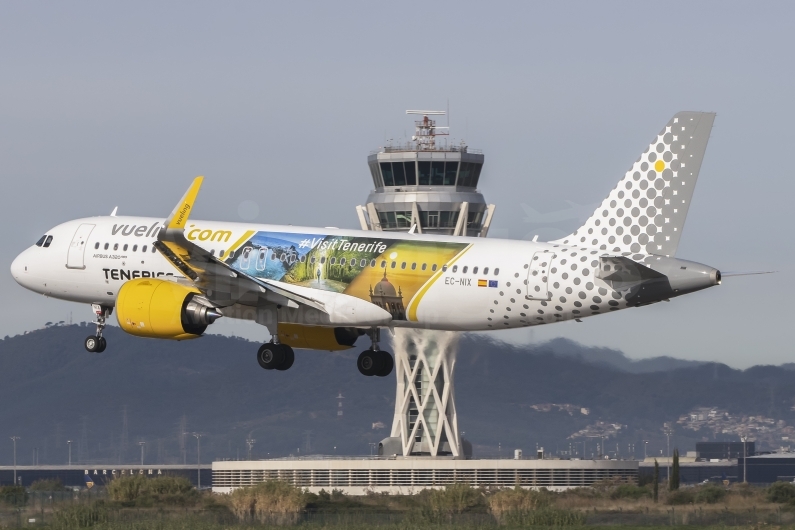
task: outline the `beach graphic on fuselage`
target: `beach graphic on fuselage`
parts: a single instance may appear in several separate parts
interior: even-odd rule
[[[371,302],[389,311],[395,320],[407,320],[407,307],[424,285],[441,272],[442,267],[469,246],[465,243],[394,240],[384,238],[354,237],[314,234],[257,232],[224,260],[234,269],[254,277],[278,281],[328,291],[343,293]]]

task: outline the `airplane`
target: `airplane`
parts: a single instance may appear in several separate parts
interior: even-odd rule
[[[720,284],[723,276],[717,268],[675,257],[715,115],[708,112],[679,112],[664,127],[586,222],[567,237],[547,242],[287,226],[193,220],[191,215],[204,177],[196,177],[167,219],[111,215],[72,220],[54,227],[12,261],[11,274],[21,286],[49,297],[90,304],[96,316],[96,332],[83,343],[88,352],[103,352],[108,344],[102,332],[115,308],[119,328],[132,335],[149,338],[183,340],[200,337],[219,317],[247,319],[267,327],[272,338],[257,350],[258,365],[267,370],[287,370],[294,362],[294,348],[336,351],[353,347],[358,338],[367,334],[371,345],[357,357],[357,367],[364,376],[386,376],[393,370],[393,356],[379,348],[380,330],[399,328],[469,331],[511,329],[580,319],[660,302]]]

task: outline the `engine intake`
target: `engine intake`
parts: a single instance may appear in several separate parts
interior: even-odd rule
[[[116,312],[119,325],[125,332],[142,337],[181,340],[196,338],[205,332],[206,327],[222,316],[217,309],[201,302],[201,294],[198,290],[165,280],[140,278],[128,281],[121,286],[116,303]]]

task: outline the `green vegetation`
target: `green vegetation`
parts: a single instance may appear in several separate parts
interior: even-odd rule
[[[41,479],[33,482],[29,489],[31,491],[44,491],[48,492],[61,491],[66,491],[67,489],[63,485],[60,479]]]
[[[361,496],[346,495],[338,490],[311,493],[279,481],[261,483],[223,496],[197,491],[184,481],[171,477],[151,478],[128,476],[87,491],[62,496],[40,491],[28,493],[26,501],[15,504],[0,503],[0,527],[21,527],[35,517],[37,527],[59,530],[93,529],[98,530],[202,530],[274,528],[278,527],[405,530],[416,529],[505,529],[586,526],[633,528],[673,526],[728,528],[791,528],[795,527],[795,487],[788,483],[778,483],[766,489],[745,484],[684,486],[677,490],[659,492],[661,504],[653,503],[653,484],[638,485],[614,480],[601,481],[593,486],[558,492],[539,490],[474,488],[464,483],[438,489],[427,489],[411,495],[393,495],[374,493]],[[3,488],[20,498],[21,488]]]
[[[671,475],[669,478],[669,490],[674,491],[678,490],[680,485],[680,475],[679,456],[679,452],[676,448],[673,453],[673,457],[671,469]]]
[[[780,503],[795,504],[795,485],[788,482],[776,482],[769,487],[766,492],[766,497],[769,502],[776,503]]]
[[[133,475],[114,479],[107,486],[108,495],[111,500],[120,502],[124,506],[152,507],[156,505],[191,506],[197,503],[198,493],[187,479],[178,477],[162,476],[155,478],[148,478],[142,475]]]
[[[659,464],[656,458],[654,461],[653,486],[653,501],[657,504],[659,497],[659,481],[660,475]]]

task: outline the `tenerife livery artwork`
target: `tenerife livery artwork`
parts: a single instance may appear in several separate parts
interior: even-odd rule
[[[273,338],[258,349],[257,360],[264,369],[287,370],[294,362],[293,348],[332,350],[350,348],[362,336],[367,336],[371,346],[358,357],[358,369],[365,375],[388,376],[394,364],[391,355],[379,349],[379,330],[398,327],[467,331],[509,329],[578,319],[658,302],[720,284],[722,274],[715,268],[675,257],[713,122],[713,113],[683,112],[674,116],[581,228],[563,239],[546,242],[428,235],[404,233],[228,223],[195,220],[190,217],[203,179],[198,176],[167,219],[109,216],[80,219],[57,225],[15,259],[10,270],[19,285],[50,297],[90,304],[96,315],[96,333],[85,340],[86,350],[99,353],[107,347],[102,331],[114,309],[120,328],[140,337],[183,340],[199,337],[218,317],[249,319],[267,327]]]

